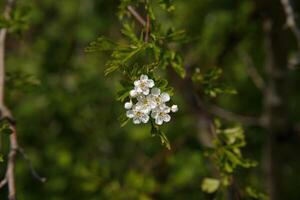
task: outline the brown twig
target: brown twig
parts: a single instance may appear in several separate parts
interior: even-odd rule
[[[259,73],[254,64],[254,63],[249,54],[248,54],[245,52],[241,51],[239,52],[240,56],[245,63],[247,68],[247,72],[250,77],[255,85],[259,90],[263,92],[265,88],[265,83],[262,77]]]
[[[8,199],[11,200],[15,200],[16,198],[15,179],[15,161],[18,147],[17,136],[15,125],[14,123],[10,123],[11,128],[12,132],[10,136],[10,148],[8,156],[7,168],[6,171],[5,178],[1,181],[2,185],[8,184]],[[4,102],[4,98],[5,70],[5,45],[7,30],[5,27],[0,30],[0,102],[1,116],[1,120],[6,119],[10,122],[12,122],[13,121],[11,115],[9,111],[6,107]],[[7,0],[6,5],[4,9],[4,15],[5,19],[9,19],[12,8],[15,1],[13,0]]]
[[[5,27],[0,30],[0,120],[6,120],[9,122],[12,132],[9,137],[10,147],[8,155],[7,167],[6,171],[5,176],[0,183],[0,188],[4,187],[7,183],[8,187],[8,200],[16,200],[15,173],[15,163],[17,154],[19,151],[26,161],[27,161],[30,168],[31,172],[34,177],[42,182],[45,182],[45,178],[39,176],[34,169],[29,158],[25,153],[23,149],[20,148],[18,144],[16,127],[15,122],[11,114],[10,110],[6,107],[4,99],[5,79],[5,45],[7,32],[7,28]],[[5,19],[9,20],[10,16],[15,0],[8,0],[4,9],[4,15]]]
[[[0,189],[7,184],[7,178],[5,177],[0,183]]]
[[[147,15],[146,28],[145,38],[145,42],[147,43],[149,39],[150,27],[150,19],[149,15]]]
[[[21,147],[20,148],[19,146],[18,151],[23,157],[25,161],[26,160],[27,162],[31,173],[34,178],[43,183],[46,182],[46,178],[45,177],[41,177],[34,168],[32,163],[29,157]]]
[[[238,122],[245,125],[252,126],[250,125],[255,125],[262,126],[263,124],[261,118],[257,117],[246,116],[234,113],[234,112],[228,110],[215,106],[208,106],[208,112],[216,116],[229,121],[233,121]]]
[[[132,15],[142,26],[146,26],[146,22],[142,16],[131,6],[129,5],[127,8]]]
[[[289,67],[290,69],[294,69],[296,65],[300,64],[300,29],[297,27],[295,14],[291,4],[289,0],[281,0],[281,5],[282,3],[286,16],[286,24],[290,29],[293,33],[297,41],[298,51],[297,56],[289,62]]]

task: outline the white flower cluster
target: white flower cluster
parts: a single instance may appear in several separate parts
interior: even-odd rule
[[[161,93],[160,89],[156,87],[154,82],[151,78],[150,80],[147,75],[141,75],[139,80],[134,81],[134,89],[130,91],[130,95],[131,99],[128,103],[127,101],[124,106],[127,111],[126,114],[127,117],[133,119],[134,124],[146,123],[150,120],[150,116],[155,120],[156,125],[161,125],[165,122],[169,122],[171,118],[169,114],[171,112],[178,112],[178,105],[173,105],[170,107],[166,105],[166,102],[170,101],[170,97],[168,93],[165,92]],[[134,100],[136,99],[135,105],[132,100]]]

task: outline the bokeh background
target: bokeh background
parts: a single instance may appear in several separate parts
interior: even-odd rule
[[[171,122],[163,127],[173,148],[170,152],[160,145],[159,138],[151,138],[149,125],[135,126],[131,123],[121,129],[118,117],[124,110],[122,104],[116,101],[116,90],[120,76],[116,74],[109,77],[104,77],[104,65],[109,56],[104,53],[87,53],[83,50],[90,42],[103,35],[117,40],[121,38],[119,21],[117,15],[119,1],[95,0],[24,0],[17,3],[19,8],[27,12],[28,28],[20,33],[9,35],[7,45],[7,65],[8,81],[6,91],[6,101],[10,107],[17,121],[19,142],[31,159],[36,170],[43,176],[47,177],[47,181],[42,184],[31,176],[27,162],[19,155],[17,161],[16,176],[18,200],[72,200],[76,199],[89,200],[131,200],[170,199],[174,200],[211,199],[201,191],[201,181],[211,173],[208,159],[203,154],[204,150],[199,122],[190,104],[186,101],[185,92],[177,83],[178,77],[173,73],[168,73],[169,82],[175,89],[174,101],[179,105],[179,112],[174,115]],[[223,68],[223,81],[238,90],[237,95],[222,95],[217,98],[209,99],[210,103],[244,116],[260,116],[264,114],[264,101],[262,92],[256,87],[248,73],[244,52],[251,57],[253,64],[264,79],[268,78],[265,71],[265,37],[261,13],[260,1],[242,0],[238,1],[228,0],[175,0],[176,10],[170,14],[164,14],[159,9],[155,11],[163,24],[172,24],[176,27],[185,29],[191,38],[191,42],[184,45],[180,51],[185,59],[185,65],[193,69],[205,70],[215,66]],[[294,200],[300,199],[299,133],[278,138],[278,145],[280,161],[281,185],[285,199]],[[238,183],[248,182],[262,191],[266,191],[265,162],[267,131],[259,127],[246,124],[245,129],[247,144],[243,155],[258,161],[259,165],[255,169],[238,171]],[[286,118],[292,125],[300,120],[300,91],[298,86],[300,75],[298,68],[287,72],[288,85],[285,98]],[[292,49],[296,48],[292,33],[287,33],[287,43]],[[2,152],[7,150],[7,137],[3,136],[2,141],[3,145]],[[7,198],[6,190],[1,190],[1,199]],[[3,177],[5,164],[0,164],[0,173]]]

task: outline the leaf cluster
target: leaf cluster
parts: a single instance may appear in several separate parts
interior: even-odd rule
[[[199,68],[197,68],[193,74],[192,79],[195,84],[199,86],[200,86],[201,90],[203,90],[204,94],[214,98],[222,94],[236,94],[237,92],[235,89],[225,84],[220,80],[223,73],[222,69],[217,67],[215,67],[210,69],[206,72],[205,73],[201,73]]]

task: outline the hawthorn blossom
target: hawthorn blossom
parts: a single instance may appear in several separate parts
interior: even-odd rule
[[[124,108],[128,110],[132,108],[133,104],[131,100],[130,102],[126,102],[124,105]]]
[[[126,116],[131,119],[133,119],[133,123],[135,124],[146,123],[148,122],[150,117],[149,116],[147,113],[143,112],[143,110],[140,110],[137,106],[133,106],[132,110],[128,110],[126,113]]]
[[[155,87],[151,89],[151,94],[149,95],[151,99],[153,105],[156,105],[153,107],[159,106],[169,101],[170,99],[170,98],[169,94],[165,92],[163,93],[161,93],[160,89]]]
[[[167,113],[170,113],[170,107],[169,107],[165,105],[160,105],[162,106],[159,106],[152,110],[151,117],[155,119],[155,123],[158,125],[162,125],[164,121],[165,122],[169,122],[171,118],[169,114]]]
[[[154,82],[151,78],[150,80],[147,75],[141,75],[139,80],[134,81],[134,89],[130,91],[130,95],[133,97],[135,97],[140,94],[147,95],[150,93],[150,88],[154,87]]]
[[[151,99],[149,96],[141,96],[143,95],[137,97],[137,101],[138,101],[136,105],[139,109],[143,110],[145,113],[149,113],[151,110],[151,109],[155,108],[155,104]]]
[[[133,119],[133,123],[135,124],[148,123],[151,117],[155,124],[160,125],[167,122],[171,120],[170,112],[178,112],[178,105],[173,105],[170,107],[165,104],[170,101],[170,95],[165,92],[161,92],[160,88],[154,87],[156,83],[151,79],[149,79],[147,75],[141,75],[139,80],[134,81],[134,88],[130,92],[130,101],[124,104],[124,108],[127,110],[126,115],[128,118]]]
[[[171,111],[174,113],[178,111],[178,106],[176,105],[172,105],[171,107]]]

